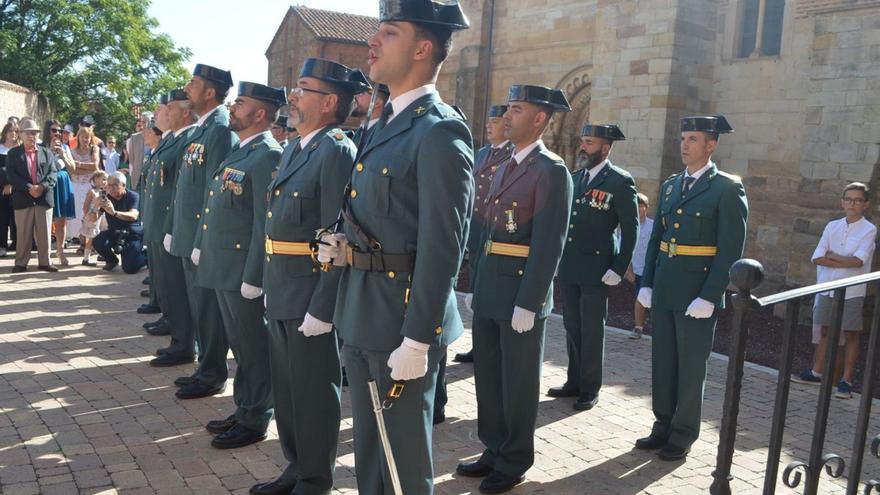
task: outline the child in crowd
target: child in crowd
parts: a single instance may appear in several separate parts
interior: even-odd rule
[[[653,219],[647,217],[647,213],[649,208],[649,200],[647,196],[638,192],[637,197],[638,211],[640,224],[639,236],[635,247],[630,265],[625,275],[626,280],[635,285],[635,293],[638,294],[640,287],[641,279],[645,266],[645,259],[647,249],[654,223]],[[636,299],[634,309],[635,323],[633,332],[630,336],[631,339],[641,339],[642,337],[644,324],[646,320],[646,310]]]
[[[108,174],[102,170],[97,170],[91,175],[90,180],[91,189],[87,193],[83,205],[83,220],[80,235],[84,237],[85,241],[82,264],[88,266],[97,266],[96,262],[91,261],[92,241],[98,234],[100,230],[99,226],[101,218],[103,214],[97,207],[101,194],[104,193],[107,183]]]

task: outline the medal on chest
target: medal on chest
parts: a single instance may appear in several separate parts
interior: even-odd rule
[[[593,189],[588,192],[591,198],[589,204],[590,207],[603,211],[606,211],[610,209],[610,203],[614,194],[603,191],[597,189]]]
[[[239,170],[228,167],[224,169],[221,178],[221,182],[220,193],[228,190],[232,191],[234,195],[241,195],[243,192],[243,184],[246,174]]]
[[[517,223],[515,219],[515,209],[510,209],[505,211],[505,214],[507,218],[506,225],[506,231],[512,234],[516,232],[518,227]]]

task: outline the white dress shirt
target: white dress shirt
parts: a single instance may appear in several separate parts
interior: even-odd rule
[[[390,101],[393,112],[386,123],[386,125],[390,122],[411,104],[418,99],[424,96],[432,93],[436,93],[436,85],[432,83],[414,89],[406,92],[398,96]]]
[[[875,242],[877,230],[873,224],[864,218],[852,223],[848,223],[845,217],[828,223],[811,258],[813,261],[826,255],[829,251],[841,256],[850,257],[854,256],[862,260],[863,266],[855,268],[839,268],[817,265],[817,283],[823,283],[857,275],[870,273],[875,246]],[[867,291],[864,284],[847,288],[845,298],[864,297]],[[833,296],[832,290],[821,295]]]

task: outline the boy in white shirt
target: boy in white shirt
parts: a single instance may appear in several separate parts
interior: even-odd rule
[[[869,206],[869,189],[864,183],[853,182],[845,187],[841,204],[846,216],[828,223],[812,257],[813,263],[817,265],[817,283],[824,283],[870,272],[877,230],[875,226],[863,217]],[[845,345],[842,379],[838,382],[837,398],[851,398],[854,368],[860,351],[860,334],[863,330],[862,311],[866,290],[865,284],[846,288],[842,325],[843,339],[837,345]],[[832,309],[833,293],[829,292],[816,295],[813,316],[814,325],[821,325],[821,337],[817,340],[814,334],[813,344],[817,344],[814,354],[813,367],[791,378],[797,383],[819,384],[823,375],[828,341],[828,331],[833,319]],[[839,359],[835,367],[835,381],[841,376]]]
[[[644,194],[638,192],[637,197],[638,212],[640,225],[639,228],[639,234],[630,265],[625,275],[626,279],[635,286],[635,293],[638,294],[640,287],[642,274],[645,267],[645,259],[648,245],[653,227],[654,220],[648,217],[647,214],[649,207],[649,198]],[[634,304],[634,315],[635,323],[633,332],[630,336],[631,339],[641,339],[642,337],[644,324],[646,320],[646,309],[636,300]]]

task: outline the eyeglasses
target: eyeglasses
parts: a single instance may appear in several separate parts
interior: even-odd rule
[[[305,92],[309,92],[316,93],[324,95],[329,95],[333,93],[329,92],[301,87],[296,87],[291,90],[291,94],[296,97],[299,98],[303,96]]]
[[[842,200],[843,203],[848,205],[865,203],[867,200],[864,198],[855,198],[843,197]]]
[[[62,129],[56,128],[52,128],[50,129],[51,133],[56,134],[60,134],[62,133]]]

